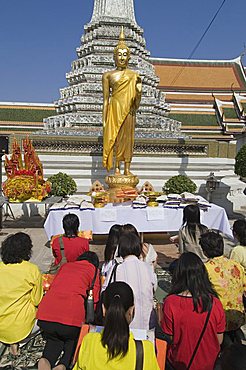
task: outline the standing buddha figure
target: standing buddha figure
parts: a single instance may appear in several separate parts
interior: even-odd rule
[[[141,99],[142,85],[141,79],[138,73],[132,70],[128,69],[128,64],[130,57],[130,50],[125,43],[125,38],[123,28],[120,34],[118,45],[114,48],[114,58],[116,69],[104,73],[102,81],[103,87],[103,166],[109,171],[113,166],[113,158],[115,152],[115,175],[120,175],[120,164],[124,161],[124,175],[128,176],[132,175],[130,171],[130,167],[133,154],[135,125],[136,119],[136,112],[139,107]]]

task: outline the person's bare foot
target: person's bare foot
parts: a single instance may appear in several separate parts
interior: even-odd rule
[[[10,347],[10,352],[13,356],[17,356],[18,355],[18,351],[19,347],[17,343],[13,344],[11,344]]]
[[[39,362],[38,363],[38,370],[51,370],[51,366],[49,362],[46,358],[40,358]]]
[[[56,366],[52,369],[55,370],[66,370],[66,369],[65,365],[61,364],[60,364]]]

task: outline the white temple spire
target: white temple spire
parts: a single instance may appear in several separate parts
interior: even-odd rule
[[[113,20],[115,18],[119,18],[127,20],[136,23],[135,17],[134,4],[134,0],[94,0],[94,6],[92,18],[91,20],[92,22],[100,19],[104,17],[109,17]]]

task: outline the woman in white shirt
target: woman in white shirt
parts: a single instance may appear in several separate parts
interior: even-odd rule
[[[142,250],[139,236],[132,233],[122,233],[119,239],[119,256],[123,257],[123,262],[117,266],[115,273],[115,278],[110,275],[114,273],[114,266],[108,274],[108,275],[102,288],[103,291],[111,281],[123,281],[130,285],[134,293],[135,309],[135,316],[130,326],[131,328],[144,329],[148,330],[150,327],[150,318],[153,307],[153,293],[157,286],[157,279],[152,267],[147,263],[139,259]]]

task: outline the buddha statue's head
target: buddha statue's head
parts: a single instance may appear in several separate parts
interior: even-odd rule
[[[118,45],[115,47],[114,52],[114,57],[115,63],[117,68],[125,68],[129,65],[128,64],[130,57],[130,50],[126,44],[125,41],[125,37],[123,27],[122,28],[119,39]]]

